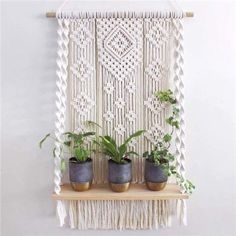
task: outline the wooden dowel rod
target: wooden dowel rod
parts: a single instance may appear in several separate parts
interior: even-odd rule
[[[194,13],[192,12],[186,12],[184,13],[185,17],[194,17]]]
[[[55,18],[56,16],[56,12],[46,12],[46,17],[51,18]]]
[[[46,12],[46,17],[51,18],[55,18],[56,16],[56,12]],[[194,17],[194,13],[192,12],[185,12],[184,15],[184,17]]]

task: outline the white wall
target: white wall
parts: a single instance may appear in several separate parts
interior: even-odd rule
[[[1,55],[2,73],[2,130],[1,134],[2,152],[2,236],[73,236],[78,235],[97,236],[120,235],[120,232],[102,231],[89,231],[79,232],[68,229],[58,228],[54,215],[54,204],[50,197],[53,186],[53,161],[48,155],[52,145],[48,144],[44,150],[39,150],[37,144],[40,138],[46,133],[54,129],[55,109],[55,93],[56,19],[46,19],[43,14],[46,10],[55,9],[59,6],[59,2],[49,1],[6,1],[2,3],[2,22],[1,29],[2,51]],[[194,11],[196,17],[185,20],[185,66],[186,112],[187,125],[186,136],[187,141],[188,175],[197,186],[197,190],[188,202],[189,226],[185,227],[174,226],[173,228],[159,231],[126,231],[123,235],[176,236],[231,236],[236,235],[236,176],[235,172],[236,166],[236,81],[236,31],[235,27],[236,17],[236,4],[232,2],[194,1],[188,1],[181,4],[184,9]],[[145,5],[151,8],[157,3],[148,3],[143,1],[139,5],[141,10]],[[88,3],[80,3],[80,7],[86,8]],[[129,0],[131,8],[133,3]],[[111,9],[111,5],[105,4]]]

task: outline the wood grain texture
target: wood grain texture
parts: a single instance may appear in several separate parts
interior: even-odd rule
[[[180,187],[175,184],[167,184],[164,190],[160,191],[149,191],[144,184],[132,184],[127,192],[120,193],[112,192],[108,185],[102,184],[96,185],[92,185],[92,188],[90,190],[83,192],[77,192],[73,190],[69,184],[64,184],[61,189],[61,193],[58,195],[54,193],[52,195],[52,199],[57,200],[156,200],[179,199],[187,199],[189,198],[188,194],[184,194],[180,192]]]

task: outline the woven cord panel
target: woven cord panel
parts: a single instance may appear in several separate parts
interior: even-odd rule
[[[144,139],[135,140],[129,145],[130,150],[135,150],[142,155],[144,150],[150,150],[157,137],[163,133],[165,128],[165,119],[167,111],[161,105],[154,95],[155,92],[167,88],[169,79],[171,75],[170,69],[171,57],[170,45],[172,38],[172,19],[114,18],[101,18],[99,19],[70,19],[69,74],[68,93],[69,97],[68,106],[70,121],[68,125],[71,130],[82,131],[85,129],[84,122],[88,120],[95,121],[103,127],[99,134],[113,136],[120,145],[125,138],[139,129],[143,129],[147,130]],[[94,157],[94,178],[96,183],[101,183],[106,182],[107,160],[101,156]],[[133,182],[139,183],[143,182],[144,158],[131,157],[133,160]]]
[[[102,126],[101,130],[96,130],[102,135],[111,135],[120,145],[127,136],[140,129],[147,130],[144,137],[132,142],[129,146],[129,150],[134,150],[141,154],[146,150],[150,151],[155,141],[167,129],[165,122],[168,112],[154,96],[155,92],[169,88],[174,87],[181,112],[181,129],[176,138],[177,167],[184,178],[185,173],[184,158],[184,122],[182,68],[183,61],[182,32],[181,15],[156,13],[156,14],[104,14],[97,13],[93,15],[80,13],[77,17],[58,15],[59,28],[58,33],[58,76],[56,136],[60,141],[63,132],[67,129],[80,132],[85,130],[84,122],[90,120],[96,122]],[[125,201],[95,201],[57,201],[57,213],[61,226],[67,223],[71,228],[86,229],[155,229],[162,227],[170,226],[172,216],[176,214],[182,223],[186,224],[186,200]],[[107,183],[107,159],[100,155],[92,157],[94,161],[94,183]],[[144,183],[144,159],[140,157],[131,157],[133,161],[133,183]],[[60,145],[56,142],[55,175],[55,193],[60,194],[61,173],[60,168]]]

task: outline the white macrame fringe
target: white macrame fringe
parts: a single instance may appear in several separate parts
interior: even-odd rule
[[[65,201],[57,200],[57,209],[56,207],[57,212],[56,213],[59,220],[59,223],[60,227],[64,226],[65,224],[65,220],[67,216],[67,213],[65,203],[66,205]]]
[[[165,19],[170,18],[176,19],[177,18],[182,18],[185,16],[184,12],[180,11],[167,11],[139,12],[132,12],[126,11],[124,12],[57,12],[57,18],[74,19],[79,18],[83,19],[98,18],[96,19],[103,18],[161,18]]]
[[[98,200],[78,201],[57,201],[57,216],[59,220],[59,224],[61,227],[67,225],[66,222],[68,217],[68,226],[73,229],[85,230],[90,229],[110,229],[115,230],[138,229],[155,229],[168,227],[172,227],[172,220],[175,214],[181,225],[187,225],[186,209],[186,201],[183,199],[179,200],[168,200],[146,201],[119,201],[115,200],[103,201]]]
[[[94,200],[82,201],[58,201],[59,207],[58,215],[61,227],[66,223],[66,217],[68,217],[69,227],[73,229],[85,230],[90,229],[110,229],[115,230],[138,229],[155,229],[169,227],[172,225],[172,218],[176,213],[176,200],[141,201],[126,201],[108,200],[104,201],[100,200],[98,201]]]
[[[177,201],[177,218],[180,224],[186,226],[187,226],[187,209],[186,200],[184,199],[180,199],[178,200]]]

